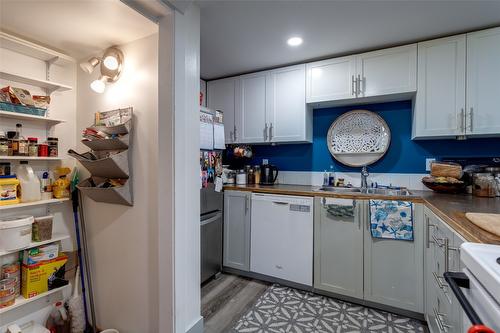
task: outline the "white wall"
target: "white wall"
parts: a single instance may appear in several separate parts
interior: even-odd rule
[[[77,137],[80,137],[81,130],[92,123],[95,112],[131,106],[134,108],[134,124],[132,146],[132,162],[134,201],[133,207],[94,202],[86,197],[84,201],[84,210],[87,228],[98,325],[103,328],[117,328],[121,333],[134,332],[158,332],[158,261],[162,259],[158,257],[158,178],[171,176],[158,170],[158,35],[156,34],[118,47],[124,52],[125,65],[122,75],[118,82],[107,86],[106,91],[102,94],[97,94],[88,87],[98,74],[98,70],[91,75],[78,70],[77,123]],[[84,148],[80,143],[79,150],[83,152]]]
[[[202,319],[200,315],[200,236],[199,173],[199,116],[200,66],[200,14],[198,6],[192,5],[182,13],[175,12],[175,84],[174,88],[175,112],[175,278],[175,332],[202,332]]]

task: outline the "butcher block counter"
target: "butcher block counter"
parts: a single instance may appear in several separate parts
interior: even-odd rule
[[[491,213],[500,214],[500,198],[482,198],[464,194],[442,194],[429,191],[414,191],[410,190],[411,195],[399,196],[390,196],[384,195],[346,192],[342,193],[323,191],[318,186],[290,185],[281,184],[279,185],[266,186],[260,185],[225,185],[223,189],[228,190],[247,191],[255,193],[261,193],[285,195],[348,198],[363,200],[370,199],[403,200],[418,203],[422,203],[426,206],[458,233],[467,241],[492,244],[500,244],[500,237],[492,234],[487,231],[480,228],[468,220],[465,216],[465,212],[486,213]]]

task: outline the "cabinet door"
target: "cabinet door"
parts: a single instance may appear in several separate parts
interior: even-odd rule
[[[306,87],[306,102],[310,103],[348,99],[356,97],[355,87],[356,59],[354,56],[331,59],[312,63],[306,65],[307,76]]]
[[[424,280],[425,316],[430,332],[435,333],[439,332],[435,316],[438,305],[438,286],[436,285],[433,273],[435,270],[435,245],[432,240],[432,234],[436,225],[433,215],[429,213],[427,208],[424,208],[425,235],[425,247],[424,251],[425,255],[424,260]]]
[[[345,200],[353,202],[354,208],[354,216],[338,216],[342,214],[332,214],[331,210],[336,208],[331,204],[338,204],[338,201],[331,202],[330,198],[315,198],[314,238],[314,288],[320,290],[362,299],[363,295],[363,248],[362,211],[365,204],[361,201]]]
[[[266,111],[267,107],[266,100],[267,90],[266,88],[268,72],[261,72],[240,77],[240,88],[239,99],[237,106],[235,118],[236,126],[236,142],[241,143],[259,143],[267,141],[266,116]]]
[[[235,119],[236,97],[238,85],[238,78],[228,78],[219,80],[211,81],[207,82],[208,98],[208,107],[213,110],[221,110],[223,114],[225,137],[225,143],[230,144],[235,142]]]
[[[500,109],[498,103],[498,97],[500,94],[500,28],[495,28],[467,34],[467,127],[466,133],[474,135],[500,135]]]
[[[360,76],[359,89],[359,96],[363,97],[387,95],[392,94],[412,92],[416,91],[416,80],[417,62],[416,64],[417,51],[416,44],[415,44],[366,53],[357,56],[357,72]]]
[[[223,265],[229,267],[245,271],[249,271],[250,263],[250,208],[251,202],[250,198],[251,192],[225,191],[224,196],[224,226]]]
[[[268,112],[266,116],[266,121],[269,127],[269,136],[268,140],[272,142],[289,142],[306,141],[306,136],[307,126],[311,125],[311,120],[306,110],[305,91],[305,65],[299,65],[271,71],[269,77],[268,92]]]
[[[466,39],[465,34],[426,42],[418,43],[418,91],[415,104],[413,119],[413,138],[438,137],[450,137],[465,134],[465,97]]]
[[[423,254],[424,241],[423,236],[423,208],[421,204],[414,204],[413,213],[414,241],[408,241],[372,238],[370,232],[368,207],[366,211],[366,224],[364,246],[364,295],[367,300],[416,312],[423,313],[423,299],[424,295],[423,272],[424,265]]]

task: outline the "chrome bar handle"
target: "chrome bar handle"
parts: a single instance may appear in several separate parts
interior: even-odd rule
[[[265,123],[264,132],[264,141],[267,141],[268,139],[268,125],[269,124]]]
[[[273,135],[273,123],[270,123],[269,130],[269,141],[272,141]]]
[[[445,239],[439,239],[434,235],[432,235],[432,239],[434,244],[435,244],[439,247],[441,248],[442,247],[445,245]]]
[[[234,138],[233,131],[230,131],[230,141],[233,142],[234,142]]]
[[[248,213],[249,207],[249,199],[250,199],[249,195],[245,195],[245,212]]]
[[[444,238],[444,252],[445,258],[444,267],[444,271],[447,272],[449,271],[449,240],[448,238]]]
[[[442,289],[446,288],[448,286],[442,283],[442,279],[444,279],[444,277],[441,277],[436,274],[438,273],[432,272],[432,274],[435,280],[438,285],[439,288]]]
[[[234,142],[237,141],[237,129],[235,124],[233,130],[234,128]]]
[[[430,224],[428,215],[427,217],[426,215],[425,223],[426,227],[426,248],[429,248],[430,244],[432,241],[430,239],[430,229],[431,227],[435,227],[435,225],[431,224]]]
[[[445,317],[446,315],[446,314],[438,312],[438,310],[434,308],[433,307],[433,311],[435,316],[436,321],[441,332],[447,332],[446,328],[450,328],[453,327],[449,325],[444,323],[442,317]]]
[[[461,108],[460,113],[457,114],[457,126],[461,134],[464,134],[465,130],[465,113],[464,108]]]
[[[356,95],[357,94],[355,88],[356,90],[355,86],[356,82],[355,77],[353,74],[352,76],[351,89],[351,93],[352,95]]]
[[[470,120],[469,118],[469,127],[470,125],[469,129],[472,134],[473,130],[473,107],[470,108],[469,116]]]
[[[357,77],[357,91],[356,96],[361,95],[363,91],[362,90],[363,86],[362,88],[362,80],[361,75],[358,74]]]

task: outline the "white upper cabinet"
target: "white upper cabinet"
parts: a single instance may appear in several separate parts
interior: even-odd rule
[[[207,82],[207,89],[208,107],[213,110],[221,110],[223,114],[225,137],[226,144],[230,144],[235,142],[235,120],[236,98],[239,85],[239,81],[237,77],[217,80]]]
[[[298,65],[270,71],[268,79],[268,106],[266,116],[266,123],[268,130],[267,140],[271,142],[294,142],[311,141],[311,135],[312,123],[311,114],[307,112],[305,97],[305,82],[306,78],[305,69],[305,65]]]
[[[325,60],[307,64],[306,67],[307,72],[306,99],[307,103],[313,103],[327,101],[342,100],[356,97],[356,56],[345,57]]]
[[[366,97],[388,95],[402,93],[415,92],[417,87],[417,44],[391,48],[362,54],[357,56],[357,60],[356,67],[357,71],[358,89],[357,93],[358,97]]]
[[[241,143],[261,143],[267,141],[268,131],[266,128],[266,117],[267,103],[266,99],[267,91],[267,71],[254,74],[246,75],[240,77],[240,87],[237,99],[238,100],[235,118],[236,128],[237,133],[236,142]]]
[[[418,43],[418,92],[416,96],[415,107],[413,117],[413,138],[457,136],[465,134],[465,90],[466,74],[465,70],[466,58],[466,35],[461,35]]]
[[[353,56],[331,59],[307,64],[307,103],[329,102],[364,97],[370,97],[408,93],[416,91],[416,73],[417,69],[416,60],[417,55],[416,44],[386,49]]]
[[[500,135],[500,105],[498,99],[500,95],[500,28],[494,28],[477,32],[467,34],[467,126],[466,133],[473,135]]]

